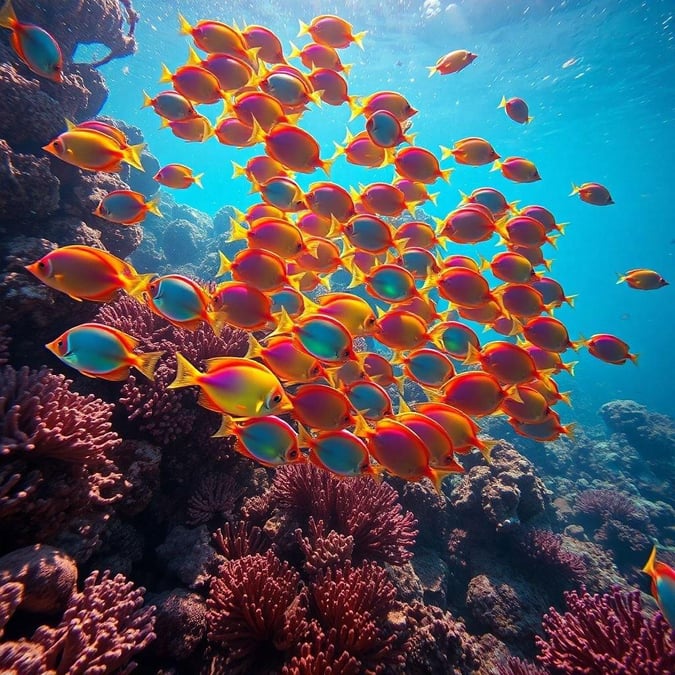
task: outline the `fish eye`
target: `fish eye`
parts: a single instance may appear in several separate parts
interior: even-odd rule
[[[59,348],[63,347],[64,343],[63,340],[59,340],[57,343],[57,345]]]
[[[296,247],[296,248],[297,251],[301,251],[303,248],[303,243],[301,242],[299,242]]]
[[[342,352],[342,356],[346,357],[350,356],[350,352],[351,353],[349,348],[345,348]]]
[[[282,398],[283,397],[279,394],[277,394],[273,397],[272,397],[271,401],[273,404],[277,404],[281,402]]]
[[[310,374],[313,376],[320,374],[321,370],[319,365],[317,364],[311,369]]]
[[[371,326],[375,324],[377,320],[375,316],[372,316],[368,318],[366,322],[366,325]]]
[[[289,459],[293,459],[297,458],[299,454],[298,451],[299,450],[293,449],[288,453],[288,457]]]
[[[62,153],[64,148],[61,140],[57,139],[57,140],[53,141],[53,149],[58,153]]]
[[[46,265],[43,261],[39,261],[37,265],[38,269],[42,270],[46,269]]]

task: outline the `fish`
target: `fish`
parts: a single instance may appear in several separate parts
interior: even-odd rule
[[[375,352],[361,352],[356,355],[358,360],[362,365],[364,370],[368,377],[374,382],[385,388],[394,385],[402,389],[402,381],[394,375],[392,363],[381,355]]]
[[[189,64],[179,67],[173,74],[166,65],[162,63],[162,72],[159,83],[172,83],[175,90],[194,104],[209,104],[214,103],[222,99],[224,95],[218,78],[211,72],[202,66]]]
[[[42,149],[67,163],[82,169],[95,172],[99,171],[115,173],[121,171],[123,162],[143,172],[144,170],[141,160],[141,154],[147,144],[143,143],[123,147],[114,139],[107,135],[90,129],[79,129],[75,128],[62,133],[46,145]]]
[[[539,372],[532,357],[524,348],[510,342],[502,341],[494,341],[484,345],[479,352],[471,347],[465,360],[465,364],[480,363],[483,371],[493,376],[503,385],[514,385],[523,384],[535,379],[546,377]]]
[[[552,212],[544,207],[539,205],[528,205],[517,210],[517,214],[530,217],[535,219],[542,223],[547,234],[556,231],[563,233],[566,225],[566,223],[558,223]]]
[[[437,72],[442,75],[452,74],[461,71],[469,65],[476,59],[478,55],[463,49],[452,51],[440,57],[434,66],[426,67],[429,71],[429,77],[432,77]]]
[[[405,202],[414,208],[430,200],[435,206],[439,193],[429,193],[425,184],[405,178],[398,178],[393,181],[392,185],[403,193]]]
[[[236,117],[220,116],[217,120],[212,132],[221,144],[240,148],[253,146],[256,142],[254,128]]]
[[[639,268],[630,270],[624,274],[620,275],[618,279],[617,284],[624,282],[632,288],[640,290],[654,290],[669,285],[667,281],[657,272],[647,269]]]
[[[267,339],[265,346],[261,345],[252,334],[249,334],[249,346],[245,357],[250,359],[261,358],[265,364],[279,379],[284,381],[286,385],[307,383],[322,378],[328,378],[327,371],[319,360],[298,347],[291,336],[278,335]]]
[[[656,560],[656,555],[657,549],[655,544],[642,571],[651,577],[651,592],[656,600],[659,607],[671,628],[675,627],[675,570],[665,563]]]
[[[201,188],[202,184],[201,179],[204,173],[196,174],[189,167],[179,164],[168,164],[163,167],[157,172],[153,178],[163,186],[178,189],[185,189],[194,184]]]
[[[215,331],[219,334],[223,323],[248,331],[260,330],[276,323],[271,310],[272,306],[271,298],[265,293],[252,285],[235,281],[220,283],[211,296],[212,318]]]
[[[464,244],[471,243],[479,243],[491,239],[496,230],[496,224],[493,216],[487,207],[477,204],[466,204],[450,212],[445,219],[434,219],[438,226],[437,237],[446,238],[456,243]]]
[[[301,424],[307,427],[324,431],[334,431],[354,425],[355,419],[352,413],[353,407],[345,393],[328,385],[320,384],[303,384],[293,393],[288,395],[293,407],[292,416]]]
[[[72,327],[51,342],[45,345],[54,355],[87,377],[118,381],[126,380],[129,376],[130,368],[134,367],[150,380],[154,380],[154,373],[157,363],[164,352],[160,351],[141,353],[135,352],[141,341],[115,328],[97,323],[86,323]]]
[[[199,49],[209,53],[221,53],[232,54],[241,58],[248,58],[247,44],[242,34],[235,28],[219,21],[203,20],[192,26],[185,17],[179,14],[179,30],[181,35],[190,35]]]
[[[277,124],[290,122],[281,104],[275,97],[260,91],[244,90],[234,96],[234,100],[225,99],[225,111],[236,116],[241,123],[253,128],[259,126],[263,132],[268,132]],[[253,134],[254,140],[259,137],[260,131]]]
[[[402,123],[409,119],[419,111],[412,107],[405,97],[400,93],[392,91],[378,91],[368,96],[358,105],[353,106],[350,121],[356,118],[359,114],[363,114],[367,118],[371,117],[377,110],[385,110],[391,113]]]
[[[329,182],[317,182],[311,184],[309,189],[305,194],[305,200],[308,206],[313,213],[329,221],[333,218],[340,223],[344,223],[355,215],[355,210],[354,203],[351,196],[348,191],[335,183]]]
[[[475,166],[479,166],[494,162],[500,158],[500,156],[488,141],[479,137],[468,137],[455,142],[453,148],[448,148],[444,146],[440,146],[441,152],[441,160],[453,155],[456,162],[460,164]]]
[[[19,21],[14,10],[11,0],[7,0],[0,9],[0,26],[11,30],[10,44],[21,60],[33,73],[60,84],[63,80],[63,58],[60,46],[51,34],[39,26]]]
[[[589,204],[601,206],[611,205],[615,203],[608,189],[600,184],[591,182],[585,183],[579,186],[572,184],[572,191],[569,196],[573,196],[578,194],[581,200]]]
[[[545,396],[535,388],[525,385],[518,385],[515,389],[514,394],[508,394],[501,403],[500,408],[505,414],[521,423],[532,424],[536,424],[542,422],[546,417],[549,411],[549,404]]]
[[[223,415],[220,427],[213,436],[214,438],[234,436],[236,440],[235,445],[235,450],[244,456],[255,461],[264,466],[272,468],[288,464],[304,463],[305,459],[299,448],[298,435],[292,427],[285,421],[274,415],[252,418],[236,422],[230,415]]]
[[[404,248],[411,247],[416,247],[431,250],[441,243],[436,234],[435,230],[426,222],[413,220],[404,223],[398,226],[394,233],[393,238],[396,242],[401,242]]]
[[[88,120],[76,124],[70,120],[66,118],[66,126],[69,131],[76,129],[83,130],[90,130],[108,136],[117,142],[121,149],[129,146],[128,140],[126,134],[120,129],[112,125],[96,119]]]
[[[249,84],[255,74],[250,64],[234,55],[223,53],[213,53],[208,55],[206,59],[202,60],[192,47],[190,48],[188,61],[187,65],[197,66],[210,72],[218,81],[220,92],[235,92]]]
[[[510,251],[507,251],[496,254],[489,262],[482,258],[481,271],[489,269],[494,276],[503,281],[513,283],[527,283],[536,280],[537,276],[530,261],[520,254]]]
[[[244,176],[253,184],[261,184],[274,177],[281,176],[290,176],[285,168],[277,161],[266,155],[258,155],[249,159],[244,167],[233,162],[233,178]],[[253,131],[251,126],[251,133]]]
[[[430,184],[440,178],[448,183],[453,169],[441,169],[438,160],[435,155],[428,150],[424,148],[416,146],[409,146],[399,150],[395,153],[394,164],[397,173],[401,176],[410,180],[426,184]]]
[[[527,103],[522,98],[514,97],[507,100],[504,95],[497,109],[504,108],[505,112],[509,118],[518,123],[523,124],[529,124],[534,118],[529,115],[529,111]]]
[[[244,239],[248,241],[249,248],[256,249],[264,249],[275,253],[284,259],[294,260],[302,252],[306,250],[306,245],[302,234],[294,224],[282,218],[267,217],[256,220],[250,228],[246,229],[232,218],[230,222],[231,226],[230,242]]]
[[[183,121],[197,116],[197,113],[192,103],[186,98],[180,94],[172,90],[161,92],[154,97],[152,97],[144,91],[143,93],[144,99],[143,107],[152,107],[155,112],[161,117],[170,121]]]
[[[444,350],[453,358],[462,361],[466,359],[472,348],[476,350],[480,350],[480,342],[478,337],[474,331],[468,326],[460,322],[454,321],[445,321],[435,325],[429,332],[435,339],[437,335]]]
[[[354,337],[372,335],[376,328],[377,317],[373,309],[367,301],[353,294],[344,292],[334,292],[321,295],[317,298],[318,307],[316,311],[321,314],[332,317],[340,322]]]
[[[367,446],[363,441],[352,433],[344,429],[320,432],[313,437],[302,425],[299,425],[299,440],[301,447],[309,448],[309,461],[320,468],[329,472],[338,477],[351,477],[368,475],[375,476]]]
[[[552,317],[539,316],[531,319],[523,325],[523,334],[526,340],[536,346],[547,351],[558,353],[562,353],[569,348],[577,350],[582,343],[571,341],[566,327],[558,320]]]
[[[309,73],[308,78],[314,91],[317,92],[322,102],[332,106],[340,106],[344,103],[348,104],[353,113],[357,109],[356,102],[356,97],[349,95],[347,83],[341,75],[334,70],[327,68],[315,68]]]
[[[586,347],[592,355],[601,360],[611,364],[622,365],[628,360],[637,365],[638,361],[638,354],[630,353],[628,344],[616,336],[609,334],[596,334],[585,340],[581,340],[581,344]]]
[[[160,316],[176,327],[194,331],[204,322],[210,326],[216,335],[220,334],[222,327],[218,322],[218,318],[212,310],[212,302],[208,294],[198,283],[187,277],[176,274],[170,274],[151,279],[143,290],[142,297],[151,311]]]
[[[185,119],[173,121],[163,119],[162,123],[162,127],[168,127],[176,137],[189,142],[203,142],[215,134],[214,129],[209,120],[204,115],[196,114],[195,116]],[[222,143],[222,130],[219,130],[218,138]]]
[[[400,303],[420,295],[421,291],[417,289],[413,275],[407,270],[397,265],[391,264],[383,264],[372,268],[369,273],[364,274],[356,267],[352,267],[352,280],[348,288],[353,288],[364,284],[368,293],[378,299],[390,303]]]
[[[388,394],[384,388],[374,382],[365,380],[358,380],[340,388],[346,395],[354,409],[365,419],[371,421],[375,421],[393,414],[392,402]]]
[[[406,354],[392,358],[392,363],[396,365],[402,365],[404,376],[420,384],[423,388],[437,389],[444,385],[447,381],[455,375],[455,368],[450,359],[444,352],[437,349],[423,347],[410,351]]]
[[[295,125],[279,122],[272,128],[265,133],[254,124],[254,129],[258,129],[256,140],[264,141],[266,153],[281,164],[288,170],[303,173],[312,173],[316,168],[320,168],[329,176],[332,161],[320,158],[319,154],[320,150],[319,145],[312,135]]]
[[[291,42],[291,52],[288,58],[299,58],[307,69],[311,70],[324,68],[337,72],[343,72],[347,75],[351,69],[351,65],[343,65],[336,49],[328,45],[311,42],[301,48],[298,47]]]
[[[553,410],[549,411],[542,421],[533,423],[521,422],[513,418],[509,418],[508,422],[517,434],[530,439],[543,442],[556,440],[561,435],[566,435],[573,436],[573,432],[575,427],[574,423],[566,425],[562,425],[558,416]]]
[[[523,320],[538,316],[545,312],[550,312],[551,308],[544,303],[543,296],[533,285],[518,283],[506,283],[492,290],[501,305],[506,316],[513,317]]]
[[[438,400],[456,408],[474,417],[481,417],[493,414],[500,406],[507,394],[506,390],[500,384],[496,377],[488,373],[480,371],[469,371],[457,374],[444,385]]]
[[[366,120],[366,132],[373,143],[382,148],[388,149],[393,148],[403,143],[412,143],[414,137],[405,135],[402,125],[398,118],[391,112],[387,110],[381,109],[373,112]]]
[[[510,156],[501,161],[499,159],[495,161],[491,171],[501,170],[502,175],[509,180],[520,183],[526,183],[540,181],[541,177],[535,164],[531,161],[522,157]]]
[[[481,274],[470,269],[458,267],[444,269],[437,280],[437,286],[440,296],[457,306],[468,308],[479,308],[495,298],[490,289],[488,283]]]
[[[385,164],[387,160],[387,156],[385,149],[373,143],[368,135],[365,131],[353,136],[348,130],[344,145],[334,143],[336,150],[332,158],[333,161],[343,154],[348,162],[355,165],[373,168],[379,167]]]
[[[250,25],[244,27],[241,33],[249,53],[254,53],[256,58],[271,64],[285,64],[286,60],[283,51],[282,45],[277,35],[272,31],[264,26],[258,25]]]
[[[441,269],[434,254],[425,248],[409,247],[404,249],[398,257],[393,262],[402,267],[410,272],[416,280],[426,281],[431,277],[440,273]]]
[[[219,267],[216,278],[231,273],[232,279],[256,288],[264,293],[268,293],[281,290],[285,286],[289,286],[295,279],[289,277],[284,260],[274,252],[263,249],[253,249],[245,248],[237,253],[232,262],[219,250]]]
[[[426,322],[419,316],[411,312],[398,309],[390,309],[378,318],[373,335],[378,341],[391,349],[396,353],[419,348],[433,339],[427,329]]]
[[[147,285],[156,275],[152,273],[146,274],[138,274],[132,265],[104,250],[82,245],[73,245],[58,248],[48,253],[37,261],[26,266],[27,270],[48,286],[66,294],[77,301],[87,300],[95,302],[109,302],[117,296],[120,290],[135,297],[139,295]]]
[[[180,353],[176,352],[177,372],[174,381],[169,384],[167,388],[172,389],[194,386],[199,387],[200,391],[198,402],[201,406],[216,412],[229,415],[236,419],[243,418],[261,417],[289,412],[292,408],[292,404],[277,377],[266,366],[250,359],[239,357],[218,357],[204,361],[206,370],[202,373]]]
[[[116,190],[107,194],[99,203],[93,212],[96,216],[117,224],[126,225],[131,225],[142,222],[149,212],[161,218],[162,216],[159,205],[161,199],[159,195],[147,201],[143,194],[129,190]]]
[[[509,203],[500,191],[490,187],[484,187],[473,190],[468,196],[460,191],[462,199],[462,204],[471,203],[481,204],[490,210],[494,218],[499,218],[505,215],[515,207],[515,203]]]
[[[284,213],[296,212],[307,209],[307,205],[302,190],[296,182],[287,176],[274,176],[266,181],[254,186],[253,190],[258,190],[263,200],[267,203],[275,207]]]
[[[363,39],[368,31],[364,31],[357,33],[353,33],[353,28],[349,23],[339,17],[332,15],[321,15],[312,19],[309,25],[300,21],[300,30],[297,37],[307,34],[311,36],[314,42],[332,47],[336,49],[345,48],[354,43],[363,50]]]
[[[566,302],[570,307],[574,307],[574,302],[577,295],[566,295],[560,283],[553,279],[546,277],[539,276],[535,273],[530,283],[542,296],[544,304],[551,309],[559,307]]]

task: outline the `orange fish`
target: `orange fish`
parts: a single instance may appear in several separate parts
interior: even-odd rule
[[[542,379],[537,369],[533,359],[525,349],[513,343],[502,341],[495,341],[484,345],[480,351],[472,350],[465,360],[466,363],[480,363],[483,370],[496,378],[501,384],[508,385],[524,384],[534,379]]]
[[[481,166],[498,160],[500,157],[489,142],[482,138],[478,137],[469,137],[458,141],[454,145],[452,149],[442,146],[441,145],[442,159],[452,156],[460,164],[475,166]]]
[[[571,342],[566,327],[559,321],[552,317],[544,317],[540,316],[530,319],[523,327],[523,335],[529,342],[547,351],[561,353],[570,348],[577,350],[580,343]]]
[[[285,167],[290,170],[302,173],[312,173],[316,168],[320,168],[328,175],[331,165],[331,160],[322,160],[319,155],[320,150],[319,145],[312,135],[297,126],[280,122],[267,132],[256,137],[259,140],[264,140],[266,153]]]
[[[529,115],[529,110],[526,102],[522,98],[514,97],[507,100],[504,96],[501,101],[497,109],[504,108],[508,117],[521,124],[530,123],[534,118]]]
[[[147,200],[143,194],[129,190],[116,190],[107,194],[99,203],[93,212],[96,216],[117,224],[126,225],[132,225],[143,221],[149,212],[161,218],[163,213],[159,210],[160,196]]]
[[[300,385],[294,394],[288,394],[293,404],[293,417],[305,426],[326,431],[331,431],[343,429],[354,424],[354,418],[351,412],[353,408],[345,393],[327,385],[317,384]]]
[[[675,626],[675,570],[665,563],[656,560],[656,545],[654,545],[647,562],[642,571],[650,576],[652,581],[651,586],[651,591],[662,613],[671,627]]]
[[[300,446],[309,448],[309,460],[317,466],[339,477],[348,477],[368,475],[374,475],[367,446],[360,438],[345,430],[327,431],[321,432],[313,437],[299,424],[299,430]]]
[[[282,122],[287,123],[289,121],[280,102],[272,96],[260,91],[243,91],[237,94],[232,102],[225,101],[227,112],[234,113],[240,122],[253,128],[256,122],[264,132],[269,132],[274,125]]]
[[[347,83],[339,73],[329,68],[320,68],[312,70],[308,77],[314,91],[318,93],[322,102],[332,106],[339,106],[347,102],[351,109],[355,110],[355,97],[349,95]]]
[[[524,437],[541,442],[552,441],[560,437],[560,435],[572,435],[574,424],[562,425],[560,423],[559,417],[551,410],[542,421],[533,423],[521,422],[513,418],[508,419],[509,423],[518,434]]]
[[[189,142],[202,142],[214,135],[214,130],[209,120],[202,115],[197,114],[194,116],[186,119],[173,121],[163,119],[162,127],[168,127],[176,137]],[[220,136],[219,139],[223,142]]]
[[[549,312],[551,308],[544,304],[543,297],[541,293],[533,286],[525,284],[515,283],[508,283],[494,289],[494,294],[499,300],[505,314],[509,316],[524,320],[537,316],[545,312]]]
[[[546,233],[546,229],[540,221],[532,217],[521,215],[517,215],[499,226],[501,231],[509,246],[539,247],[546,243],[555,245],[555,239]]]
[[[511,210],[515,204],[509,204],[503,194],[498,190],[488,187],[474,189],[469,195],[459,192],[462,196],[462,204],[469,203],[475,203],[480,204],[488,208],[492,214],[494,218],[500,218]]]
[[[344,234],[350,245],[359,250],[375,254],[384,253],[391,248],[395,248],[395,243],[392,235],[391,226],[382,219],[374,215],[368,214],[358,214],[353,216],[343,225],[335,229]]]
[[[366,300],[350,293],[333,292],[318,297],[317,301],[320,307],[316,310],[322,314],[332,317],[342,323],[354,337],[374,334],[377,318],[373,310]]]
[[[572,185],[572,191],[569,196],[573,196],[578,194],[581,200],[589,204],[601,206],[615,204],[607,188],[600,184],[596,183],[585,183],[580,186]]]
[[[448,182],[453,169],[441,169],[438,160],[434,154],[424,148],[415,146],[409,146],[396,151],[394,163],[397,173],[401,176],[410,180],[426,184],[430,184],[440,178]]]
[[[391,416],[393,412],[391,399],[385,389],[379,385],[371,381],[365,380],[358,380],[347,385],[343,385],[341,389],[347,396],[354,409],[358,411],[363,418],[369,421],[375,421],[381,419],[386,416]]]
[[[253,52],[257,58],[271,64],[283,64],[287,62],[284,56],[282,44],[276,34],[266,27],[259,25],[251,25],[246,27],[240,32],[250,53]]]
[[[418,349],[431,340],[426,324],[417,314],[396,309],[392,309],[381,315],[375,326],[374,337],[380,342],[396,352]]]
[[[658,273],[652,270],[646,269],[633,269],[620,276],[616,284],[625,282],[632,288],[640,290],[654,290],[668,285],[668,282]]]
[[[250,248],[266,249],[275,253],[284,259],[294,259],[302,252],[306,250],[306,246],[302,234],[295,225],[281,218],[268,217],[257,219],[250,228],[246,229],[233,219],[231,221],[231,234],[230,241],[236,241],[242,239],[246,239]]]
[[[551,211],[540,205],[528,205],[517,211],[518,215],[529,216],[541,222],[545,229],[547,234],[555,230],[561,233],[564,232],[565,223],[557,223],[555,217]]]
[[[559,307],[566,302],[570,307],[574,306],[575,295],[567,296],[559,282],[553,279],[546,277],[537,277],[536,275],[530,283],[542,296],[544,304],[550,308]]]
[[[440,57],[434,66],[428,67],[430,78],[437,72],[442,75],[445,75],[458,72],[470,65],[477,57],[478,55],[464,49],[460,49],[448,53]]]
[[[266,155],[261,155],[250,158],[243,167],[233,162],[233,178],[240,176],[245,176],[252,184],[261,184],[274,177],[279,176],[287,176],[288,174],[285,168],[277,161]],[[252,127],[249,132],[252,134]]]
[[[191,168],[184,165],[178,164],[168,164],[159,170],[152,179],[167,187],[178,189],[185,189],[194,184],[201,188],[202,186],[201,179],[203,174],[194,174]]]
[[[533,424],[542,422],[547,415],[550,409],[546,398],[541,393],[531,386],[522,385],[518,385],[515,390],[515,394],[510,394],[505,397],[500,406],[501,410],[510,417],[522,423]]]
[[[414,115],[419,111],[413,108],[404,96],[397,92],[387,91],[379,91],[367,97],[363,100],[362,104],[353,108],[351,119],[354,119],[358,114],[362,114],[367,118],[371,117],[377,110],[385,110],[393,114],[400,122],[404,122]]]
[[[490,291],[488,283],[479,273],[467,268],[455,267],[445,269],[438,278],[437,283],[438,290],[441,296],[455,305],[468,308],[477,308],[496,298]]]
[[[312,184],[305,195],[305,199],[312,212],[330,221],[331,218],[335,218],[339,223],[343,223],[350,219],[355,213],[353,201],[348,191],[335,183],[327,182],[318,182]]]
[[[219,84],[220,92],[234,92],[247,85],[254,75],[253,69],[247,62],[230,54],[220,53],[209,54],[205,60],[201,60],[198,54],[190,47],[188,65],[198,66],[208,71],[215,76]]]
[[[261,345],[251,333],[249,339],[249,347],[245,358],[260,358],[270,370],[274,372],[277,377],[288,385],[306,383],[327,376],[326,371],[319,360],[298,347],[292,337],[279,335],[268,339],[265,346]]]
[[[477,204],[466,204],[451,212],[444,220],[435,219],[439,227],[438,236],[447,238],[456,243],[477,243],[489,240],[494,234],[496,227],[494,219],[491,213],[487,208]]]
[[[405,376],[417,382],[424,387],[435,389],[441,387],[448,380],[455,375],[455,369],[447,355],[437,349],[427,348],[418,348],[404,356],[393,359],[392,363],[402,365]]]
[[[233,281],[220,284],[212,295],[212,306],[219,326],[224,323],[249,331],[260,330],[275,322],[271,310],[271,300],[268,295],[256,288],[245,283]]]
[[[220,100],[223,95],[218,78],[211,72],[200,66],[194,65],[181,66],[173,74],[164,63],[162,65],[162,74],[159,80],[160,83],[172,83],[177,92],[193,103],[204,104],[214,103]]]
[[[502,281],[514,283],[527,283],[537,278],[530,261],[522,255],[510,251],[506,251],[495,255],[490,262],[484,260],[481,266],[481,270],[490,269],[493,275]]]
[[[409,206],[405,199],[404,195],[401,191],[390,184],[381,182],[376,182],[363,187],[360,194],[354,192],[354,196],[358,201],[368,212],[391,217],[397,217],[405,210],[409,210]]]
[[[266,203],[275,207],[284,213],[305,210],[307,207],[302,190],[296,182],[287,176],[276,176],[271,178],[263,183],[253,186],[253,190],[258,189],[262,198]]]
[[[415,247],[424,248],[431,250],[440,243],[433,228],[428,223],[421,221],[409,221],[400,225],[396,230],[394,234],[394,240],[402,242],[404,247]]]
[[[325,68],[334,71],[348,73],[351,67],[343,65],[337,52],[334,48],[327,45],[316,43],[311,43],[299,48],[291,42],[291,52],[288,58],[294,58],[299,57],[306,68],[310,70]]]
[[[639,355],[630,353],[628,344],[622,340],[613,335],[607,334],[597,334],[586,340],[582,340],[581,344],[587,347],[590,353],[597,358],[608,363],[620,365],[629,360],[637,365]]]
[[[349,23],[339,17],[332,15],[322,15],[312,19],[309,25],[300,21],[300,31],[298,36],[309,34],[315,42],[335,48],[346,48],[353,42],[363,49],[362,41],[368,31],[365,31],[354,34],[352,27]]]
[[[533,162],[524,158],[511,156],[501,161],[496,159],[492,171],[501,170],[502,175],[513,182],[526,183],[542,180],[536,167]]]
[[[384,149],[378,145],[374,144],[366,132],[362,132],[353,137],[348,130],[344,146],[335,143],[336,151],[332,159],[334,160],[341,155],[344,154],[347,161],[352,164],[374,168],[381,166],[386,162],[386,154]]]
[[[245,248],[237,253],[232,262],[221,252],[219,252],[220,264],[216,276],[222,276],[230,272],[234,280],[256,288],[264,293],[268,293],[280,290],[285,286],[291,285],[291,281],[287,273],[285,262],[280,256],[264,249],[255,249]]]
[[[110,302],[121,289],[131,295],[138,295],[155,275],[151,274],[138,274],[130,264],[106,251],[82,245],[74,245],[58,248],[49,252],[39,260],[26,266],[27,270],[48,286],[66,294],[76,300],[90,300],[96,302]]]
[[[418,206],[430,200],[435,206],[437,197],[441,193],[429,193],[425,184],[404,178],[400,178],[393,181],[393,186],[402,192],[404,196],[405,202],[411,206]]]
[[[144,91],[144,102],[142,107],[152,107],[157,114],[166,119],[172,121],[186,120],[197,115],[192,103],[187,98],[172,90],[158,93],[153,99]]]
[[[491,415],[499,408],[507,393],[493,375],[479,371],[469,371],[454,375],[442,389],[441,402],[457,408],[469,415],[477,417]]]
[[[214,133],[221,144],[240,148],[253,146],[257,142],[253,127],[242,121],[236,117],[220,116],[212,133]]]
[[[190,35],[199,49],[209,53],[224,53],[246,58],[248,58],[246,41],[238,30],[222,22],[209,20],[200,21],[194,26],[190,25],[188,21],[179,13],[180,35]]]
[[[327,238],[317,237],[310,237],[305,240],[307,250],[302,252],[294,262],[304,270],[326,275],[330,274],[338,269],[343,263],[341,251],[337,244]]]
[[[472,348],[476,350],[480,350],[480,342],[476,334],[471,328],[460,322],[454,321],[446,321],[435,325],[429,333],[435,338],[438,336],[445,350],[452,358],[463,361],[469,354]]]
[[[393,385],[400,386],[400,382],[394,375],[392,365],[389,361],[379,354],[375,352],[363,352],[357,354],[357,358],[361,362],[366,373],[373,381],[383,387],[387,387]]]

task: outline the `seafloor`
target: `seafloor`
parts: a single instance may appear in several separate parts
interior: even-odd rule
[[[107,98],[106,84],[95,66],[70,63],[60,86],[32,75],[10,50],[6,33],[0,37],[0,314],[5,325],[0,332],[0,673],[9,673],[157,673],[675,673],[672,633],[649,594],[649,580],[641,571],[654,542],[673,547],[675,424],[631,400],[614,400],[602,405],[596,426],[577,429],[574,437],[543,444],[523,440],[496,417],[483,430],[499,441],[487,466],[479,453],[462,457],[467,473],[447,479],[439,496],[428,482],[338,480],[306,463],[270,471],[236,454],[223,439],[211,439],[218,416],[197,406],[192,390],[168,391],[178,350],[196,364],[213,355],[245,353],[246,335],[229,328],[217,339],[205,329],[192,333],[173,328],[127,297],[103,306],[75,301],[39,283],[23,267],[56,247],[75,243],[104,248],[142,268],[209,279],[226,238],[230,206],[212,217],[162,196],[163,220],[150,215],[142,227],[111,227],[91,213],[103,194],[127,186],[150,196],[157,160],[144,154],[145,173],[90,174],[47,157],[40,148],[64,129],[64,117],[77,121],[96,117]],[[167,352],[153,383],[133,375],[124,384],[88,379],[59,367],[42,346],[74,323],[100,320],[142,338],[145,346]],[[131,53],[134,41],[123,23],[125,8],[114,0],[64,1],[40,8],[28,0],[14,2],[23,19],[50,27],[69,62],[79,42],[105,44],[115,57]],[[114,119],[134,143],[142,140],[141,131]]]

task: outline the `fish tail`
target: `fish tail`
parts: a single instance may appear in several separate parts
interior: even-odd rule
[[[182,14],[179,13],[178,17],[179,23],[179,34],[184,35],[191,35],[193,29],[191,25]]]
[[[232,179],[242,176],[246,176],[246,171],[244,167],[232,161],[233,170]]]
[[[296,58],[300,56],[301,54],[301,49],[296,46],[292,41],[290,41],[291,51],[288,57],[289,59],[292,58]]]
[[[193,176],[193,180],[194,184],[198,187],[203,189],[202,180],[201,180],[204,174],[205,173],[201,173]]]
[[[353,64],[342,64],[342,71],[344,72],[345,76],[348,76],[353,68]]]
[[[497,108],[499,109],[501,108],[505,108],[507,103],[505,96],[502,96],[501,102],[500,103]]]
[[[123,161],[140,171],[144,171],[144,168],[141,162],[141,154],[147,144],[143,143],[140,143],[135,145],[129,146],[123,150]]]
[[[429,74],[428,76],[429,78],[433,76],[438,70],[436,66],[434,65],[426,68],[429,70]]]
[[[579,193],[581,189],[572,182],[572,190],[569,196],[573,196]]]
[[[152,106],[153,100],[151,96],[144,90],[143,91],[143,104],[140,108],[144,108]]]
[[[330,171],[334,160],[335,159],[332,158],[324,160],[319,159],[319,165],[326,175],[328,178],[330,175]]]
[[[627,276],[619,273],[616,273],[618,279],[616,283],[617,284],[619,284],[624,282],[627,280]]]
[[[190,65],[201,65],[202,62],[198,54],[191,45],[189,48],[189,53],[187,63]]]
[[[249,334],[249,341],[248,348],[247,352],[244,357],[250,359],[263,357],[263,347],[253,335],[254,334]]]
[[[218,253],[219,257],[219,267],[217,272],[215,276],[218,277],[223,276],[231,271],[232,264],[228,257],[221,251],[219,249]]]
[[[217,431],[212,435],[213,438],[226,437],[233,435],[236,435],[237,425],[233,418],[229,415],[222,415],[221,424]]]
[[[570,437],[570,439],[574,439],[576,424],[577,423],[569,423],[571,424],[563,425],[562,428],[562,432],[566,435]]]
[[[491,172],[500,170],[503,164],[504,163],[498,160],[495,160],[491,169],[490,170]]]
[[[11,0],[7,0],[0,10],[0,26],[7,28],[11,30],[15,27],[18,22],[15,12],[12,5]]]
[[[442,169],[440,173],[440,178],[448,183],[450,183],[450,177],[452,173],[454,170],[453,168],[450,168],[446,169]]]
[[[344,154],[345,154],[345,148],[339,144],[337,142],[333,141],[335,147],[335,151],[332,157],[331,156],[331,161],[335,161],[338,157]]]
[[[298,429],[298,443],[299,447],[303,448],[311,448],[313,440],[313,438],[307,429],[299,422],[297,423]]]
[[[245,240],[249,231],[241,225],[238,221],[233,218],[230,218],[230,222],[231,230],[230,237],[227,242],[228,243],[239,240]]]
[[[124,279],[123,290],[129,295],[140,301],[143,293],[146,289],[150,281],[157,276],[155,273],[149,273],[145,274],[136,274],[130,277]]]
[[[160,83],[167,83],[172,82],[173,75],[167,66],[163,63],[161,67],[162,71],[161,76],[159,80]]]
[[[563,363],[562,366],[563,370],[564,370],[571,375],[569,376],[574,376],[574,371],[578,361],[572,361],[567,363]]]
[[[498,443],[498,441],[492,440],[486,440],[476,439],[480,443],[475,447],[477,447],[485,459],[486,463],[491,464],[491,455],[494,448]]]
[[[655,573],[656,551],[656,545],[654,544],[648,559],[645,565],[642,569],[643,572],[653,577],[654,577]]]
[[[453,149],[442,145],[440,145],[441,155],[441,160],[444,160],[452,156],[453,156]]]
[[[150,380],[154,382],[154,372],[160,357],[165,353],[162,351],[158,351],[154,352],[142,353],[137,354],[137,361],[132,365]]]
[[[301,20],[299,20],[299,32],[297,36],[298,37],[300,37],[304,35],[309,33],[309,26]]]
[[[560,400],[561,400],[570,407],[574,407],[572,405],[570,392],[559,392]]]
[[[364,107],[359,104],[356,97],[349,97],[348,102],[349,107],[351,111],[351,115],[349,120],[350,122],[363,113]]]
[[[442,482],[449,475],[457,473],[454,469],[450,470],[427,467],[427,471],[424,475],[430,479],[436,491],[440,495],[442,495]]]
[[[175,379],[166,387],[169,389],[181,388],[198,384],[198,379],[201,374],[180,352],[176,352],[177,371]]]
[[[364,31],[357,33],[352,36],[353,38],[354,43],[362,50],[364,49],[363,44],[363,40],[365,36],[366,36],[368,31]]]
[[[161,201],[161,195],[158,194],[147,202],[146,203],[147,210],[151,213],[159,217],[164,217],[160,210],[159,206]]]
[[[628,357],[628,359],[635,365],[637,366],[638,364],[639,355],[637,354],[630,354],[629,352]]]

